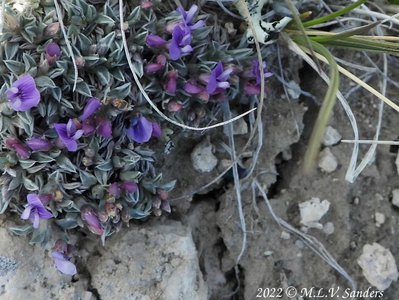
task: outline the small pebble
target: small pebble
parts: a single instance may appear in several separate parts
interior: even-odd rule
[[[322,144],[325,146],[331,146],[337,144],[342,138],[341,134],[334,128],[330,126],[329,125],[326,129],[322,140]]]
[[[334,233],[335,229],[334,224],[331,222],[327,222],[325,225],[324,223],[323,230],[327,235],[331,235],[330,234]]]
[[[281,238],[285,240],[291,239],[289,238],[291,237],[290,233],[286,232],[287,231],[282,231],[281,234]]]
[[[399,189],[394,189],[392,192],[392,204],[397,207],[399,207]]]
[[[320,152],[318,165],[321,170],[327,173],[329,173],[333,172],[337,169],[338,165],[338,161],[329,148],[325,148],[324,150]]]
[[[389,249],[383,247],[377,243],[373,243],[372,245],[368,244],[364,245],[363,250],[361,255],[357,261],[361,268],[362,268],[364,277],[368,280],[368,282],[379,290],[385,290],[391,285],[392,281],[397,281],[399,275],[395,259]]]
[[[269,256],[273,255],[274,252],[269,250],[270,251],[265,251],[264,254],[264,256],[268,257]]]
[[[360,202],[360,198],[358,197],[354,197],[353,200],[353,204],[355,205],[359,205]]]
[[[218,160],[213,153],[213,145],[206,139],[205,139],[194,148],[191,154],[191,158],[194,169],[202,173],[210,172],[217,166]]]
[[[322,229],[323,225],[318,222],[327,212],[331,203],[327,200],[320,201],[320,199],[313,197],[312,199],[301,203],[299,203],[300,214],[301,218],[301,223],[307,227],[311,228],[315,228]]]
[[[380,227],[383,223],[384,225],[385,219],[385,215],[381,213],[377,212],[375,214],[375,221],[376,227]]]

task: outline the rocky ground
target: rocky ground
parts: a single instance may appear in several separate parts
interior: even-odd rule
[[[228,143],[221,129],[203,135],[189,136],[185,133],[177,133],[174,138],[175,148],[170,154],[159,161],[166,179],[177,179],[177,187],[171,196],[173,212],[143,223],[135,223],[107,241],[105,246],[81,234],[73,236],[80,253],[77,262],[79,274],[72,278],[61,275],[53,268],[50,254],[39,246],[31,246],[26,239],[12,235],[6,229],[14,224],[3,216],[0,232],[0,299],[11,299],[201,299],[256,299],[260,289],[294,286],[299,291],[303,288],[348,288],[348,282],[311,250],[295,235],[289,233],[277,224],[259,194],[252,197],[252,180],[242,181],[242,198],[248,238],[245,252],[238,265],[238,278],[235,271],[236,260],[241,249],[242,239],[234,185],[229,175],[203,190],[198,189],[218,175],[228,164],[228,156],[221,142]],[[302,172],[302,160],[325,86],[321,80],[295,56],[286,54],[284,61],[287,79],[299,83],[303,89],[314,95],[316,101],[307,97],[296,97],[297,93],[291,89],[288,100],[276,78],[270,82],[264,115],[264,146],[259,156],[254,176],[266,190],[274,212],[293,226],[317,238],[334,258],[357,281],[359,290],[376,289],[384,289],[383,299],[392,300],[399,299],[399,288],[395,261],[399,256],[398,232],[399,210],[392,202],[393,190],[399,188],[399,177],[395,162],[398,151],[387,146],[379,146],[375,160],[353,184],[344,181],[352,147],[349,143],[325,146],[319,168],[309,175]],[[375,129],[378,102],[366,93],[355,92],[348,100],[356,114],[362,139],[372,138]],[[389,108],[385,108],[381,139],[392,140],[398,136],[399,120],[397,113]],[[353,138],[349,123],[342,109],[337,105],[330,125],[344,138]],[[248,123],[241,122],[235,129],[237,148],[242,148],[248,137]],[[242,167],[247,166],[253,153],[249,150]],[[312,198],[318,198],[322,204],[313,199],[310,215],[305,213]],[[394,100],[397,93],[393,87],[388,93]],[[353,86],[344,80],[343,92]],[[346,55],[347,60],[354,61],[363,58]],[[391,58],[390,65],[397,65],[397,61]],[[398,78],[394,71],[389,78]],[[273,297],[259,297],[266,300]],[[371,84],[378,86],[377,80]],[[361,147],[363,155],[366,148]]]

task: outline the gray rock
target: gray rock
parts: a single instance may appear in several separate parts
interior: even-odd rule
[[[329,148],[326,148],[320,152],[318,165],[321,170],[327,173],[331,173],[335,171],[337,169],[338,165],[338,161]]]
[[[218,160],[214,154],[213,153],[213,146],[209,141],[208,139],[205,139],[197,145],[196,146],[193,150],[191,154],[191,158],[193,166],[195,170],[202,173],[209,172],[210,172],[217,166]]]
[[[357,261],[363,271],[363,274],[370,284],[380,290],[385,290],[391,285],[392,281],[396,281],[399,276],[395,260],[391,252],[377,243],[373,243],[372,245],[368,244],[364,245],[362,254]]]
[[[392,204],[397,207],[399,207],[399,189],[394,189],[392,192]]]
[[[187,299],[198,300],[207,299],[207,288],[204,283],[199,267],[196,249],[189,229],[184,227],[178,222],[168,222],[162,225],[159,219],[152,226],[147,224],[138,228],[132,228],[119,235],[110,238],[104,248],[99,248],[100,256],[91,256],[87,264],[92,276],[92,285],[98,292],[101,299],[118,299],[122,300],[145,299],[159,299],[172,300]]]
[[[239,119],[233,122],[233,135],[244,135],[248,133],[248,125],[244,119],[242,118]],[[228,135],[228,131],[227,127],[224,127],[224,132],[227,136]]]
[[[327,199],[322,201],[318,198],[311,198],[313,199],[300,203],[299,206],[301,219],[301,223],[307,227],[311,228],[315,228],[322,229],[323,225],[319,223],[319,221],[329,209],[330,203]]]
[[[6,223],[1,225],[0,230],[0,255],[0,299],[18,299],[41,300],[61,300],[80,299],[89,300],[94,299],[92,293],[88,291],[88,281],[82,277],[76,282],[71,281],[71,276],[65,276],[58,272],[54,266],[53,260],[49,251],[44,247],[37,245],[31,246],[27,238],[20,236],[15,236],[8,231],[6,227],[14,225]]]
[[[331,146],[337,144],[342,138],[341,134],[334,128],[330,126],[327,126],[322,140],[322,144],[325,146]]]

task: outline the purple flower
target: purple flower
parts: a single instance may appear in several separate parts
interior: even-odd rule
[[[175,94],[177,85],[177,80],[178,72],[175,70],[170,70],[166,75],[166,81],[164,87],[165,91],[170,94],[173,95]]]
[[[224,70],[221,62],[219,62],[216,66],[211,72],[209,78],[204,77],[207,82],[207,86],[206,88],[208,93],[211,94],[215,92],[218,88],[221,89],[226,89],[230,87],[230,85],[228,81],[229,77],[233,70],[231,69]]]
[[[77,272],[76,266],[71,262],[70,263],[70,258],[68,257],[64,254],[60,252],[54,251],[52,254],[56,268],[62,273],[66,275],[70,275],[72,276],[76,274]]]
[[[258,60],[254,60],[252,63],[252,74],[256,79],[256,84],[259,85],[260,85],[261,81],[261,75],[259,66],[259,62]],[[263,62],[262,67],[263,67],[264,77],[267,78],[273,76],[273,73],[267,71],[267,69],[266,62]]]
[[[90,135],[94,133],[96,129],[96,126],[94,118],[90,118],[84,121],[83,121],[82,125],[82,129],[84,133],[85,136]]]
[[[152,134],[151,136],[156,138],[160,138],[162,135],[162,131],[161,127],[158,123],[154,122],[152,122]]]
[[[192,52],[193,48],[191,46],[191,38],[192,40],[191,32],[189,28],[184,26],[176,26],[173,31],[172,35],[172,39],[170,44],[169,47],[169,53],[172,60],[177,60],[183,56],[184,56]]]
[[[131,120],[131,125],[127,130],[127,136],[132,140],[138,143],[143,143],[149,141],[151,137],[159,137],[162,135],[162,131],[158,123],[149,121],[145,117],[141,116],[137,117],[133,117]]]
[[[149,34],[146,38],[146,42],[149,47],[155,47],[153,48],[163,47],[168,42],[159,36],[154,34]]]
[[[47,208],[43,207],[52,199],[51,195],[46,195],[28,194],[27,197],[28,204],[25,209],[20,218],[25,220],[30,219],[33,224],[33,228],[38,228],[40,219],[49,219],[54,217],[54,215],[45,209]]]
[[[8,138],[5,140],[5,144],[8,149],[12,149],[16,151],[17,155],[22,159],[26,159],[30,157],[31,152],[30,152],[29,148],[24,145],[16,138]]]
[[[31,150],[36,151],[47,151],[51,149],[52,148],[52,144],[47,139],[43,138],[34,137],[26,141],[26,143]]]
[[[27,74],[22,76],[12,84],[12,85],[5,93],[7,98],[10,103],[10,106],[16,111],[26,111],[38,105],[40,101],[40,94],[37,88],[34,80],[31,75]]]
[[[200,20],[193,24],[192,21],[196,12],[198,11],[198,6],[196,5],[192,5],[190,9],[187,11],[185,11],[182,7],[178,7],[177,10],[181,15],[183,19],[184,25],[193,30],[197,29],[205,25],[203,20]]]
[[[101,118],[102,119],[97,119],[97,134],[105,138],[111,138],[112,136],[112,123],[111,121],[107,119]]]
[[[50,65],[54,64],[56,61],[61,55],[61,50],[58,44],[53,42],[51,43],[49,43],[46,47],[46,54],[45,52],[46,59]]]
[[[120,198],[121,194],[121,189],[120,185],[116,182],[115,182],[111,184],[110,184],[108,188],[108,193],[113,197],[117,199]]]
[[[163,55],[161,54],[156,57],[156,63],[151,63],[146,65],[145,68],[145,72],[149,74],[154,74],[158,72],[163,69],[166,64],[166,57]]]
[[[190,81],[189,81],[185,83],[184,88],[185,91],[190,94],[198,94],[204,91],[204,89],[195,83]]]
[[[82,219],[86,224],[89,230],[93,233],[98,235],[102,235],[104,233],[104,229],[102,226],[97,213],[93,207],[89,206],[84,206],[81,210],[81,217]]]
[[[261,90],[259,85],[247,82],[246,84],[245,82],[244,88],[245,94],[249,96],[255,95],[259,95]]]
[[[138,116],[140,117],[135,117],[131,119],[131,125],[127,130],[127,134],[130,139],[134,141],[139,143],[143,143],[149,141],[151,137],[153,128],[152,123],[144,117],[142,116]]]
[[[101,106],[101,104],[100,100],[94,97],[88,99],[86,104],[82,115],[79,119],[82,121],[84,121],[93,115]]]
[[[67,124],[58,123],[54,124],[54,127],[59,137],[64,145],[68,150],[69,151],[73,152],[77,151],[77,147],[78,145],[76,141],[77,140],[83,135],[84,131],[81,129],[77,130],[75,123],[73,119],[70,119]]]
[[[129,193],[133,193],[137,191],[138,190],[138,186],[136,182],[132,181],[126,181],[121,184],[121,188],[126,192]]]

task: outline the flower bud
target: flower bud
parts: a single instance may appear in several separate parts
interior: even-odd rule
[[[122,183],[121,187],[125,192],[129,193],[133,193],[137,191],[138,190],[138,186],[136,182],[132,181],[126,181]]]
[[[168,198],[169,197],[168,192],[162,189],[157,189],[157,195],[161,200],[166,201]]]
[[[53,65],[56,61],[61,55],[61,50],[58,44],[53,42],[51,43],[49,43],[46,47],[46,51],[45,55],[47,62],[48,60],[49,65]]]
[[[178,74],[176,70],[170,70],[166,75],[166,81],[164,87],[165,91],[170,94],[174,95],[176,91],[177,83],[177,76]]]
[[[116,216],[118,214],[118,210],[117,206],[113,203],[107,202],[104,207],[105,209],[106,214],[107,212],[108,217],[112,218]]]
[[[52,144],[46,139],[45,138],[41,138],[35,137],[37,138],[32,138],[26,141],[26,143],[31,150],[36,151],[47,151],[51,149],[52,148]]]
[[[154,74],[162,70],[164,67],[163,65],[156,63],[152,63],[148,64],[144,67],[145,73],[150,74]]]
[[[88,119],[90,117],[101,107],[101,103],[99,99],[94,97],[88,99],[84,108],[83,113],[80,117],[79,119],[82,121],[84,121]]]
[[[146,39],[146,42],[149,47],[155,47],[153,48],[163,47],[168,42],[159,36],[154,34],[149,34]]]
[[[168,102],[167,107],[168,111],[171,112],[176,112],[180,111],[183,107],[183,104],[179,101],[172,100]]]
[[[148,9],[152,7],[153,5],[152,1],[150,0],[141,0],[141,4],[140,5],[142,9]]]
[[[84,206],[81,210],[81,217],[82,219],[86,224],[89,230],[93,233],[98,235],[102,235],[104,233],[104,229],[101,224],[97,213],[93,207],[89,206]]]
[[[54,36],[59,32],[60,28],[60,24],[59,22],[55,22],[50,24],[45,28],[44,33],[45,36]]]
[[[85,59],[81,56],[77,57],[75,57],[75,62],[77,67],[79,68],[83,68],[85,65]]]
[[[82,158],[82,163],[85,167],[89,167],[89,166],[93,165],[93,161],[92,158],[86,157],[86,156]]]
[[[84,151],[85,155],[86,156],[92,158],[96,155],[96,153],[94,149],[87,147],[87,149],[86,147]]]
[[[118,199],[121,195],[121,189],[118,183],[115,182],[111,184],[110,185],[108,188],[108,193],[116,199]]]
[[[21,159],[25,159],[29,158],[31,153],[28,147],[27,147],[21,143],[18,139],[14,138],[7,138],[5,141],[6,147],[10,149],[14,150]]]

